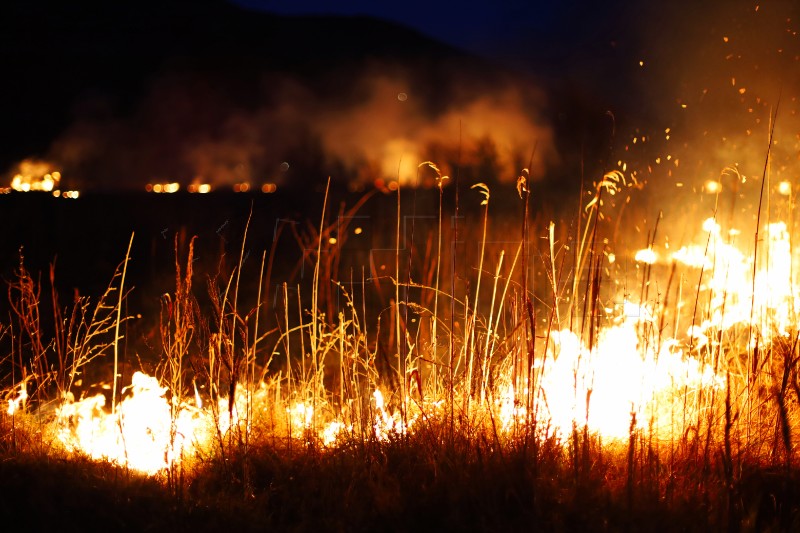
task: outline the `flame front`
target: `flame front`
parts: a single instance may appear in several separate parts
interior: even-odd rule
[[[511,438],[534,419],[546,434],[566,442],[576,430],[585,430],[608,441],[628,439],[634,432],[647,432],[653,440],[667,441],[682,437],[702,417],[717,420],[718,399],[730,396],[743,406],[758,388],[748,386],[754,379],[740,355],[723,340],[727,337],[745,338],[746,349],[758,344],[764,346],[790,338],[800,304],[793,288],[790,234],[783,222],[765,224],[759,256],[745,254],[734,244],[739,231],[724,232],[714,219],[705,220],[698,244],[689,244],[670,254],[656,252],[652,246],[635,256],[637,262],[653,269],[666,257],[685,272],[685,278],[698,280],[694,301],[677,301],[673,315],[665,319],[666,308],[661,301],[638,303],[628,300],[613,309],[604,323],[595,323],[593,336],[577,328],[555,328],[537,344],[537,355],[528,374],[515,371],[509,357],[499,362],[492,374],[492,384],[484,394],[464,381],[453,386],[452,404],[472,421],[490,421],[499,438]],[[195,386],[193,398],[174,405],[177,397],[154,377],[135,372],[121,402],[110,409],[103,394],[76,401],[66,401],[56,410],[57,437],[67,449],[153,475],[211,449],[234,430],[240,439],[258,431],[333,447],[358,435],[381,442],[405,436],[449,415],[442,389],[424,387],[417,367],[409,367],[405,386],[392,391],[374,381],[360,398],[345,399],[343,391],[325,390],[315,400],[308,382],[295,382],[296,389],[286,390],[281,380],[236,387],[236,403],[230,408],[227,398],[203,399]],[[6,395],[9,416],[24,410],[28,392],[24,383]],[[344,325],[339,327],[335,343],[345,343]],[[674,336],[667,335],[666,319]]]
[[[172,407],[165,397],[167,389],[160,386],[157,379],[137,371],[132,378],[131,395],[120,403],[112,414],[105,410],[105,397],[101,394],[75,402],[67,402],[57,410],[58,437],[68,449],[82,452],[94,459],[103,459],[147,473],[152,474],[167,468],[185,455],[193,453],[197,447],[209,444],[213,420],[207,412],[185,405],[179,406],[174,416]]]

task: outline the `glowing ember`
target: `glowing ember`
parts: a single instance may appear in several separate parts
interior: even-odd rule
[[[722,189],[720,182],[714,180],[710,180],[705,183],[704,187],[704,191],[710,194],[714,194],[719,193]]]

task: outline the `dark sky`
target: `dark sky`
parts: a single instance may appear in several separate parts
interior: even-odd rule
[[[563,18],[577,3],[573,1],[560,2],[536,0],[532,1],[510,0],[471,2],[435,2],[420,0],[393,2],[362,0],[329,2],[309,0],[287,1],[265,0],[233,0],[238,4],[252,8],[290,15],[319,14],[364,15],[378,17],[405,25],[465,50],[490,56],[507,56],[514,53],[513,45],[515,41],[521,41],[532,34],[551,33],[564,28]],[[582,10],[596,10],[587,5]]]
[[[607,31],[609,20],[614,18],[618,0],[606,2],[592,2],[583,0],[551,1],[500,0],[491,2],[454,2],[414,0],[399,2],[378,2],[366,0],[353,0],[332,2],[308,0],[289,1],[271,0],[231,0],[236,4],[252,9],[288,15],[366,15],[402,24],[449,44],[470,52],[524,66],[532,57],[554,53],[556,48],[567,48],[567,41],[580,42],[587,34],[586,26],[592,26],[598,31]],[[542,50],[542,45],[550,50]]]

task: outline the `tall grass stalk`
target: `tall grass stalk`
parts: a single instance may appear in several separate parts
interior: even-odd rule
[[[310,336],[310,347],[314,373],[314,377],[312,385],[312,406],[314,413],[312,420],[312,431],[316,431],[316,423],[317,401],[319,394],[318,386],[319,372],[320,371],[318,358],[319,344],[319,319],[318,315],[319,309],[320,271],[320,266],[322,251],[322,245],[330,184],[330,176],[327,181],[323,204],[319,233],[317,251],[317,255],[314,268],[312,294],[312,318]]]
[[[404,336],[401,321],[400,307],[401,303],[400,294],[400,260],[401,240],[401,192],[402,188],[400,184],[399,173],[399,166],[398,168],[398,177],[396,195],[396,224],[395,247],[395,277],[394,281],[395,289],[395,295],[394,304],[392,308],[393,312],[394,336],[395,347],[397,354],[397,377],[399,386],[401,420],[406,424],[407,392],[406,388],[407,384],[406,361],[404,351]]]
[[[422,165],[427,165],[435,171],[436,175],[436,186],[438,191],[437,232],[437,243],[435,263],[434,296],[434,305],[431,323],[431,358],[433,362],[432,369],[432,381],[435,387],[438,382],[438,374],[440,362],[438,356],[438,330],[439,312],[438,308],[441,272],[442,232],[443,200],[444,190],[444,182],[449,178],[446,176],[442,176],[440,171],[434,163],[430,162],[426,162]]]
[[[467,346],[468,354],[468,371],[467,382],[468,392],[465,396],[465,411],[469,412],[470,400],[475,391],[474,378],[474,371],[476,355],[476,328],[478,316],[478,307],[480,299],[480,291],[485,253],[485,248],[487,236],[489,202],[490,196],[489,187],[482,183],[479,183],[472,186],[473,189],[478,189],[483,197],[481,204],[484,208],[483,219],[483,226],[477,273],[476,287],[474,293],[473,309],[471,314],[467,319],[466,323],[469,337]],[[484,357],[488,354],[483,354]]]
[[[765,186],[769,176],[769,164],[771,157],[776,121],[780,103],[780,93],[775,107],[770,117],[770,126],[768,142],[763,170],[756,215],[756,224],[754,234],[753,265],[752,276],[752,291],[750,317],[748,328],[748,348],[752,345],[752,349],[748,350],[749,361],[747,372],[748,400],[747,412],[748,442],[750,442],[750,434],[752,405],[750,402],[755,390],[759,367],[760,343],[759,329],[755,328],[756,336],[755,342],[753,338],[755,315],[755,294],[759,244],[760,228]],[[759,317],[759,322],[763,317],[763,312]]]
[[[127,268],[134,237],[134,233],[132,233],[124,261],[123,266],[122,276],[120,280],[120,284],[116,312],[116,317],[114,347],[114,360],[112,398],[112,414],[115,412],[117,395],[116,394],[118,373],[119,351],[119,341],[120,339],[119,330],[121,322],[122,304],[124,293],[124,286]]]

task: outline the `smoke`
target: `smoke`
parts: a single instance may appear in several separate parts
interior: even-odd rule
[[[447,174],[456,166],[484,181],[512,181],[528,163],[534,145],[538,146],[531,174],[540,178],[557,160],[551,129],[544,114],[546,103],[544,93],[528,83],[513,85],[499,82],[493,90],[473,89],[469,80],[450,79],[447,87],[432,86],[410,69],[372,67],[334,83],[331,90],[296,77],[263,73],[257,89],[199,72],[165,72],[151,80],[140,103],[128,117],[114,111],[113,102],[96,95],[77,104],[75,122],[52,145],[48,158],[65,170],[63,175],[83,178],[80,186],[141,189],[148,182],[205,182],[221,188],[244,182],[257,186],[263,183],[301,186],[329,176],[356,189],[378,180],[399,180],[405,184],[416,184],[418,164],[431,159]]]
[[[334,109],[324,112],[315,126],[327,151],[345,161],[367,161],[363,169],[372,169],[374,177],[397,178],[404,183],[414,183],[417,177],[417,165],[423,161],[433,160],[447,173],[452,173],[457,164],[472,168],[488,163],[495,168],[484,170],[494,174],[478,177],[485,180],[511,181],[519,174],[522,160],[538,142],[543,152],[534,161],[533,175],[541,176],[547,166],[556,162],[551,130],[534,106],[543,106],[543,94],[529,94],[527,103],[518,89],[513,87],[501,88],[490,94],[460,98],[460,104],[448,106],[434,114],[425,112],[423,98],[416,94],[405,79],[380,76],[363,80],[365,99],[353,109]],[[361,180],[372,177],[361,172]]]

